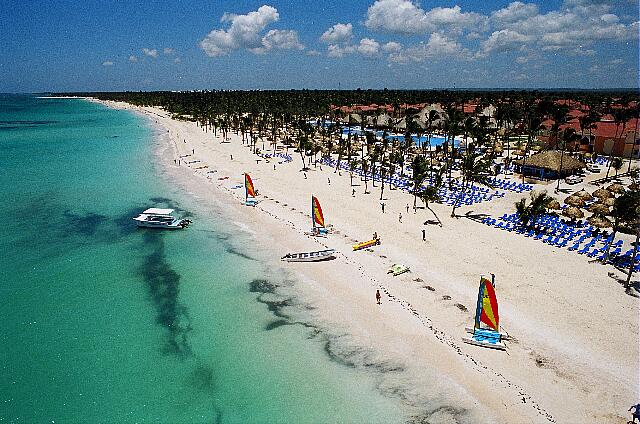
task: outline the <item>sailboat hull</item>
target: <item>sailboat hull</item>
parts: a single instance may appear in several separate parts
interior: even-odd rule
[[[472,338],[462,338],[463,342],[474,345],[489,348],[500,350],[506,350],[506,345],[501,341],[496,343],[487,341],[480,340],[476,340]]]

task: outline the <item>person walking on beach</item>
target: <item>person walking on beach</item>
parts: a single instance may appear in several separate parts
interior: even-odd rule
[[[352,197],[355,197],[355,189],[352,189]]]
[[[409,205],[407,202],[406,207],[406,211],[408,214],[409,210]]]
[[[422,229],[422,240],[423,242],[426,241],[426,233],[425,229]]]
[[[379,306],[381,303],[381,296],[378,288],[376,291],[376,296],[375,294],[377,303]]]
[[[382,212],[383,214],[385,210],[385,203],[383,202],[381,202],[381,206]]]
[[[330,185],[331,184],[330,179],[329,177],[328,179],[328,185]]]
[[[632,413],[632,423],[635,423],[637,418],[640,423],[640,403],[639,403],[635,405],[632,405],[629,409],[629,411],[634,410]]]
[[[402,223],[402,215],[400,212],[399,217],[399,223]]]

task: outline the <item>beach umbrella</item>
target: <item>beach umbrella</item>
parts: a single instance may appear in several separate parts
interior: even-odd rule
[[[600,204],[602,204],[609,207],[613,206],[615,203],[615,198],[611,197],[609,198],[600,199],[597,203]]]
[[[595,197],[602,198],[607,198],[612,196],[611,192],[608,191],[604,189],[600,188],[593,192],[593,196]]]
[[[594,197],[589,193],[583,188],[583,189],[573,194],[573,196],[577,196],[585,200],[590,200]]]
[[[612,225],[611,221],[604,217],[600,215],[593,215],[586,220],[592,225],[599,228],[607,228],[612,226]]]
[[[594,203],[588,207],[588,211],[592,212],[592,213],[601,215],[605,215],[609,213],[609,207],[601,203]]]
[[[573,195],[575,196],[570,196],[565,199],[564,203],[572,206],[581,207],[585,205],[585,200],[580,197]]]
[[[561,206],[558,200],[554,199],[548,204],[547,208],[550,209],[557,210],[561,209]]]
[[[580,219],[584,217],[584,212],[579,208],[574,206],[570,206],[563,210],[562,215],[563,215],[572,219]]]
[[[624,192],[625,191],[624,186],[618,183],[616,183],[609,185],[606,189],[610,192],[620,194]]]

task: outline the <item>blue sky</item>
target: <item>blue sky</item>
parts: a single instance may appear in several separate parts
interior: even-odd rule
[[[67,0],[29,1],[3,0],[0,12],[0,92],[111,90],[132,90],[342,88],[497,88],[501,87],[530,88],[574,87],[580,88],[638,87],[638,2],[634,0],[470,1],[363,0],[343,1],[261,1]]]

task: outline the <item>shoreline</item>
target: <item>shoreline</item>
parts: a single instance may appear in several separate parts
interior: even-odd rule
[[[564,422],[575,419],[589,422],[624,419],[624,412],[635,399],[633,384],[638,353],[629,347],[618,349],[607,346],[608,337],[623,340],[622,335],[637,341],[637,301],[620,297],[602,265],[587,264],[585,258],[501,233],[471,221],[450,219],[444,205],[432,205],[445,227],[421,226],[421,220],[434,218],[428,211],[405,215],[404,225],[395,218],[413,198],[396,190],[385,190],[388,211],[384,216],[376,205],[378,188],[369,195],[350,197],[349,176],[311,168],[308,181],[298,172],[299,160],[292,152],[293,163],[266,162],[250,153],[233,133],[231,143],[223,143],[191,122],[174,121],[160,109],[100,103],[139,112],[167,132],[173,156],[162,165],[170,175],[182,175],[189,191],[232,210],[241,226],[246,226],[265,254],[271,253],[270,265],[274,267],[282,251],[336,248],[338,259],[319,265],[277,265],[296,277],[295,289],[312,309],[313,321],[333,330],[344,362],[381,370],[380,390],[401,398],[419,417],[439,417],[443,410],[419,411],[420,404],[439,401],[443,409],[458,405],[460,414],[469,413],[474,422]],[[479,274],[491,272],[490,263],[504,261],[496,270],[502,320],[516,340],[510,344],[508,355],[461,344],[465,326],[471,325]],[[303,234],[310,225],[307,197],[313,193],[321,200],[327,221],[333,224],[334,232],[325,240],[312,240]],[[243,172],[250,172],[263,200],[256,208],[241,207],[237,186]],[[350,252],[350,243],[369,238],[374,230],[380,233],[384,243],[368,252]],[[403,261],[413,270],[395,279],[385,274],[390,263]],[[610,303],[598,305],[605,322],[589,322],[591,305],[608,294]],[[513,198],[476,206],[495,217]],[[171,160],[192,152],[200,161],[192,167],[171,165]],[[555,287],[583,282],[589,287],[574,300],[574,290]],[[539,290],[551,298],[533,307],[528,304]],[[372,294],[379,287],[384,294],[383,307],[376,307]],[[570,332],[582,323],[590,328],[587,337]],[[540,266],[542,276],[526,276],[526,267]],[[417,232],[426,227],[429,240],[422,245]],[[209,168],[193,169],[206,163]],[[597,380],[600,387],[589,387]]]

